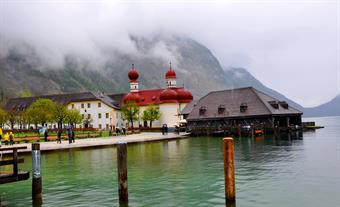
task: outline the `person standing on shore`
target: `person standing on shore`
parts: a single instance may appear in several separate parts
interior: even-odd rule
[[[10,145],[13,145],[14,143],[14,136],[12,132],[11,131],[9,135]]]
[[[60,129],[58,129],[57,134],[57,143],[61,144],[61,140],[62,130]]]
[[[5,145],[8,145],[10,140],[9,135],[9,134],[7,131],[5,135],[4,134],[4,139]]]
[[[74,130],[71,129],[71,135],[73,144],[75,141],[75,134]]]
[[[46,143],[48,141],[47,137],[48,139],[48,131],[49,130],[45,129],[44,135],[44,139]]]
[[[69,144],[73,143],[72,142],[72,133],[70,127],[67,131]]]
[[[2,144],[2,134],[3,132],[1,126],[0,129],[0,148]]]

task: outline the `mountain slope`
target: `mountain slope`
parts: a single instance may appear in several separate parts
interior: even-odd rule
[[[305,108],[304,113],[304,115],[307,117],[320,116],[340,116],[340,95],[338,95],[330,101],[326,103],[316,107],[310,108]]]
[[[269,88],[264,85],[247,71],[246,69],[242,68],[229,68],[225,70],[225,75],[227,80],[228,88],[234,88],[251,86],[257,89],[258,90],[263,92],[271,96],[280,100],[284,100],[291,106],[301,111],[303,111],[304,110],[302,106],[295,102],[291,100],[282,94],[274,90]]]
[[[169,66],[170,60],[178,76],[177,85],[183,85],[191,91],[196,99],[206,94],[211,91],[241,87],[252,86],[268,94],[281,100],[285,100],[292,106],[301,110],[301,106],[285,97],[281,94],[265,86],[255,78],[246,70],[242,68],[232,68],[224,70],[216,58],[208,48],[194,40],[185,37],[171,36],[163,36],[159,35],[149,39],[131,36],[131,41],[135,46],[135,50],[128,53],[121,52],[113,49],[109,50],[103,50],[102,57],[110,57],[97,64],[98,60],[88,60],[74,54],[66,54],[64,63],[61,67],[57,68],[52,67],[41,59],[32,46],[27,45],[19,45],[11,49],[6,57],[0,59],[0,71],[3,75],[0,78],[1,83],[6,83],[0,85],[0,92],[10,97],[15,96],[18,92],[28,89],[34,95],[50,94],[64,92],[101,91],[109,93],[114,93],[125,92],[129,90],[129,82],[127,76],[128,70],[134,62],[140,73],[139,83],[141,89],[165,87],[165,83],[164,76]]]

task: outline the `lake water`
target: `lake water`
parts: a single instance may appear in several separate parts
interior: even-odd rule
[[[263,138],[235,138],[235,156],[237,199],[236,207],[288,207],[299,207],[303,206],[314,207],[333,207],[340,206],[340,117],[311,118],[319,124],[326,127],[312,132],[305,132],[301,139],[267,137]],[[195,137],[173,141],[169,141],[129,145],[128,150],[128,162],[129,207],[142,206],[225,206],[224,193],[223,160],[221,137]],[[43,198],[43,206],[119,206],[117,194],[116,148],[104,148],[88,150],[72,150],[42,154]],[[0,185],[1,206],[31,206],[31,180],[8,184]],[[23,156],[26,162],[20,165],[21,169],[31,170],[31,156]]]

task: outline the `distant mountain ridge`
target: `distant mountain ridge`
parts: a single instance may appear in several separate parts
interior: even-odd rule
[[[320,105],[316,107],[309,108],[305,108],[304,111],[304,116],[308,117],[323,116],[340,116],[340,94],[328,102]]]

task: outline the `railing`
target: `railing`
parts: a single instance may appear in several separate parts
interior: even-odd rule
[[[27,180],[29,177],[29,172],[25,172],[23,171],[19,172],[18,169],[18,163],[23,163],[24,161],[24,159],[23,158],[19,159],[18,156],[18,150],[23,149],[27,149],[27,147],[26,146],[23,146],[19,147],[6,147],[0,148],[0,153],[4,151],[12,151],[12,159],[0,160],[0,166],[11,165],[13,166],[13,171],[12,173],[6,172],[0,172],[0,184],[1,184],[18,181],[23,180]]]

